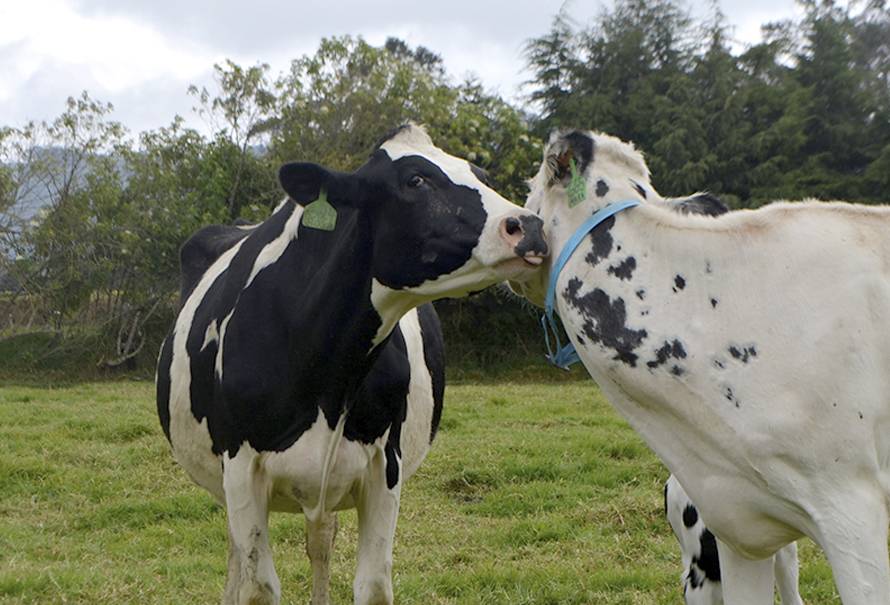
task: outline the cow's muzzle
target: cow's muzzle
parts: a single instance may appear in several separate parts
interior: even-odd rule
[[[543,221],[536,215],[521,215],[504,218],[500,223],[499,230],[501,238],[507,242],[518,256],[531,265],[537,266],[543,263],[549,251],[548,246],[543,236]]]

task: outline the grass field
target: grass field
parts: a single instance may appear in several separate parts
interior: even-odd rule
[[[662,514],[662,485],[667,472],[588,381],[558,385],[522,384],[449,386],[442,429],[427,462],[404,488],[395,551],[394,586],[397,604],[625,604],[680,603],[678,548]],[[225,580],[225,513],[174,464],[155,416],[152,384],[145,382],[116,382],[54,388],[0,385],[0,603],[218,604]],[[285,603],[308,603],[310,571],[303,551],[302,516],[278,514],[272,517],[273,545]],[[355,513],[341,513],[332,580],[335,603],[350,603],[356,538]],[[810,542],[802,543],[802,594],[809,605],[838,602],[826,563]]]

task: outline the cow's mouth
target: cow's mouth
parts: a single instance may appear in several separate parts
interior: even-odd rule
[[[497,266],[503,271],[505,271],[504,279],[517,279],[520,281],[525,281],[529,279],[539,271],[543,265],[546,257],[536,253],[523,256],[514,256],[500,262]]]

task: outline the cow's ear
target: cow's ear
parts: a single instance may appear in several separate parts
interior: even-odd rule
[[[300,205],[306,205],[318,199],[322,190],[326,191],[326,197],[333,206],[353,206],[359,202],[358,196],[359,192],[356,179],[353,175],[331,171],[317,164],[305,162],[296,162],[283,165],[279,170],[279,182],[288,196]]]
[[[547,153],[547,162],[551,169],[551,183],[561,182],[566,185],[572,175],[572,164],[579,175],[583,174],[592,160],[594,152],[594,142],[589,133],[576,130],[568,132],[562,131],[552,134]]]

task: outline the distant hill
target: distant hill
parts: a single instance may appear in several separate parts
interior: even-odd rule
[[[37,214],[40,209],[51,204],[53,192],[48,189],[46,184],[36,180],[26,180],[20,187],[20,196],[13,211],[22,219],[27,221]],[[60,167],[64,167],[69,160],[66,149],[61,147],[51,146],[53,147],[38,147],[35,151],[36,161],[46,161]],[[89,172],[89,166],[80,166],[76,171],[75,176],[76,184],[82,184]],[[129,175],[123,160],[119,159],[119,171],[125,184]],[[6,166],[16,166],[7,163]]]

